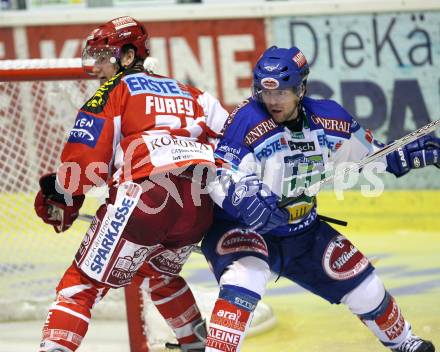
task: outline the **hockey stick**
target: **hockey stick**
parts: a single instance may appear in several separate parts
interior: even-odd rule
[[[304,192],[309,192],[318,191],[321,186],[329,183],[337,179],[343,178],[351,172],[357,172],[366,165],[404,146],[405,145],[414,141],[421,137],[426,135],[436,130],[440,125],[440,119],[433,121],[422,127],[397,140],[396,140],[363,159],[357,163],[354,163],[350,166],[346,168],[341,172],[337,174],[331,175],[308,187]],[[277,205],[281,208],[285,207],[298,199],[301,195],[294,197],[288,197],[280,201]],[[94,217],[93,215],[85,214],[80,214],[77,219],[88,222],[91,222]],[[200,247],[195,247],[194,252],[201,253]]]
[[[279,202],[278,207],[282,208],[292,203],[302,196],[303,193],[316,194],[320,187],[337,179],[342,179],[350,173],[354,172],[358,172],[366,165],[381,158],[382,157],[402,147],[407,144],[412,142],[436,130],[440,125],[440,119],[433,121],[401,138],[392,142],[379,150],[356,163],[352,163],[349,167],[344,168],[341,172],[328,176],[306,188],[302,193],[297,196],[291,197],[287,197]]]
[[[78,219],[83,221],[91,223],[94,217],[93,215],[87,214],[79,214],[78,217]]]

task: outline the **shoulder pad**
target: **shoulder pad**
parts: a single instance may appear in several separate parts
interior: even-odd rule
[[[305,109],[310,120],[312,129],[322,128],[328,132],[334,132],[338,134],[349,134],[351,131],[351,126],[353,121],[353,117],[339,104],[332,100],[315,100],[310,98],[306,98],[303,103]]]
[[[232,124],[236,115],[239,111],[242,108],[247,105],[250,101],[250,99],[247,99],[242,102],[231,112],[227,118],[223,127],[220,133],[222,135],[224,135],[229,126]]]
[[[279,125],[271,118],[266,118],[260,121],[248,131],[246,135],[245,134],[244,142],[249,146],[255,143],[261,139],[265,136],[269,135],[271,131],[278,130],[279,130]]]

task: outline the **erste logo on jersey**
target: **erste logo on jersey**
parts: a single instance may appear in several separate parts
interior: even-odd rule
[[[173,80],[174,79],[155,77],[149,76],[144,73],[140,73],[136,74],[132,74],[124,77],[123,80],[126,83],[131,95],[144,94],[153,94],[161,96],[177,97],[178,96],[192,99],[191,94],[187,91],[181,89],[177,81]]]
[[[146,108],[145,112],[147,115],[154,114],[166,114],[175,116],[176,115],[184,115],[188,117],[195,117],[195,111],[194,102],[190,93],[180,84],[174,80],[166,78],[152,77],[142,73],[127,76],[123,79],[127,85],[128,88],[131,95],[146,94]],[[164,119],[163,115],[161,118]]]
[[[334,151],[338,150],[342,145],[345,141],[339,137],[328,135],[324,133],[321,134],[318,134],[318,138],[319,144],[322,148],[327,147],[329,150]]]
[[[70,131],[70,135],[68,141],[70,143],[79,143],[87,145],[92,148],[95,147],[103,128],[105,121],[103,118],[96,117],[80,111],[77,116],[75,121],[74,128]]]
[[[288,148],[288,143],[285,138],[281,136],[281,138],[278,134],[273,137],[268,139],[263,143],[258,146],[255,150],[255,154],[256,158],[260,161],[264,158],[268,158],[274,154]]]

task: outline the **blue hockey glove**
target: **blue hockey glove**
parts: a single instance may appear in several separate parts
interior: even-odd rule
[[[430,165],[434,165],[440,169],[440,138],[427,135],[422,137],[387,155],[387,171],[392,173],[398,177],[405,175],[411,169],[421,168]]]
[[[263,185],[256,175],[251,175],[241,178],[239,182],[231,186],[228,191],[228,197],[233,206],[239,214],[244,223],[252,229],[262,234],[269,232],[276,227],[288,224],[289,218],[289,214],[287,210],[278,208],[277,204],[278,198],[274,193],[267,189],[263,188]]]

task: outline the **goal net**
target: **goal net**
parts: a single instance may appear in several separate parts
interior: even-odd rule
[[[37,319],[43,323],[49,306],[54,298],[55,288],[64,271],[70,264],[88,226],[87,222],[77,221],[67,233],[57,234],[34,214],[33,204],[35,195],[38,190],[38,180],[43,174],[55,171],[58,165],[61,149],[73,124],[77,111],[99,86],[98,81],[90,79],[82,72],[80,59],[51,59],[47,60],[14,60],[0,61],[0,237],[2,242],[0,246],[0,322]],[[132,351],[162,350],[166,341],[173,341],[172,333],[144,292],[132,307],[125,307],[124,290],[112,290],[93,310],[93,319],[126,319],[126,309],[134,322],[142,321],[142,334],[147,337],[148,343],[146,347],[133,346],[137,341],[130,338]],[[275,319],[269,306],[262,303],[257,307],[250,334],[260,333],[269,329],[274,325]],[[204,315],[208,319],[218,293],[217,289],[195,286],[190,283]],[[92,215],[105,196],[105,192],[98,190],[87,196],[82,212]],[[132,293],[136,294],[142,290],[135,288]],[[133,328],[129,322],[129,335]]]

